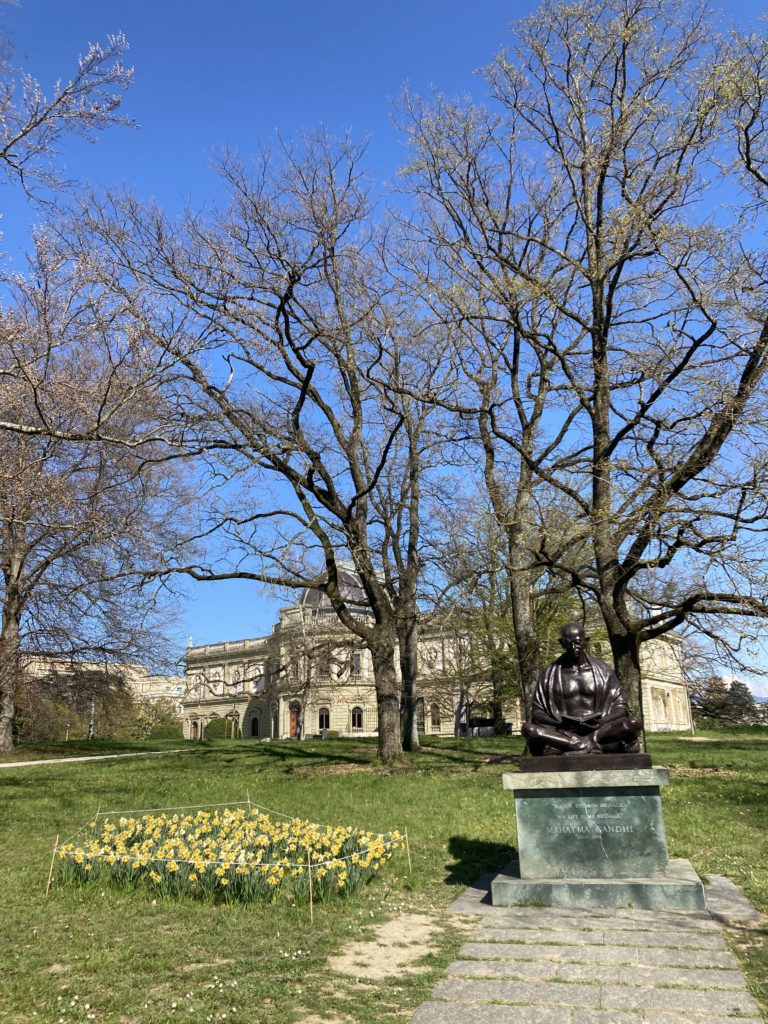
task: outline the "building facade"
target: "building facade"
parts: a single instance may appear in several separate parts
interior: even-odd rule
[[[202,739],[213,721],[217,723],[217,735],[263,740],[309,737],[330,733],[345,736],[371,736],[377,734],[377,706],[370,655],[359,640],[341,626],[325,595],[307,588],[298,604],[280,609],[279,620],[269,636],[188,647],[185,658],[185,678],[182,718],[185,738]],[[418,727],[424,734],[449,736],[478,727],[489,705],[489,684],[483,679],[472,681],[466,669],[466,647],[461,636],[427,626],[419,640],[419,680]],[[645,644],[642,650],[643,702],[648,731],[685,730],[692,725],[682,669],[678,637]],[[502,706],[509,731],[518,733],[523,720],[520,702],[512,698]],[[346,597],[354,612],[364,617],[363,596],[351,573],[345,579]]]

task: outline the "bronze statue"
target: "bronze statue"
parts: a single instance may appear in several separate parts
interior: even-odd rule
[[[560,629],[560,643],[565,651],[557,660],[542,670],[536,684],[532,701],[531,720],[523,724],[522,729],[532,755],[567,754],[633,753],[639,750],[638,734],[642,727],[641,720],[630,712],[613,667],[586,652],[584,627],[572,621]]]

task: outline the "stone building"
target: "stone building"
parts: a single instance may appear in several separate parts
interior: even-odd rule
[[[373,736],[377,731],[377,708],[370,655],[359,640],[341,627],[326,595],[308,587],[297,604],[281,609],[271,635],[188,648],[186,654],[186,695],[182,706],[185,737],[198,740],[213,720],[223,718],[226,723],[224,734],[257,739],[288,738],[333,732],[342,735]],[[420,730],[429,734],[453,735],[456,727],[456,700],[444,683],[449,661],[445,638],[427,633],[420,643],[421,689],[418,712]],[[355,615],[366,616],[363,593],[351,572],[342,574],[346,600]],[[516,708],[508,709],[514,717]]]
[[[306,589],[298,604],[280,609],[279,620],[269,636],[188,647],[185,658],[185,692],[182,715],[185,738],[202,739],[210,722],[224,718],[223,735],[257,739],[305,737],[331,732],[349,736],[375,736],[377,729],[377,707],[370,656],[359,640],[341,626],[326,596],[314,589]],[[419,655],[420,669],[418,719],[420,732],[449,736],[476,725],[489,706],[489,683],[481,679],[472,682],[463,665],[466,644],[453,632],[428,625],[420,640]],[[643,645],[643,697],[647,728],[652,731],[690,728],[690,713],[680,660],[680,640],[676,637]],[[343,576],[346,600],[356,615],[365,616],[364,595],[351,571]],[[510,700],[503,709],[510,731],[518,732],[522,721],[520,703]]]
[[[161,698],[172,700],[181,714],[186,681],[183,676],[154,674],[144,665],[136,663],[112,663],[74,660],[51,655],[33,655],[24,657],[23,666],[25,674],[32,679],[43,679],[51,677],[76,680],[78,676],[86,675],[95,678],[102,676],[126,687],[133,697],[139,700],[155,700]]]

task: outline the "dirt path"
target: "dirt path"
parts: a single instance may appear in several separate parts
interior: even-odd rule
[[[14,768],[47,765],[63,764],[114,759],[160,756],[185,752],[187,748],[180,748],[171,750],[135,752],[116,754],[74,756],[65,758],[54,758],[35,760],[22,760],[10,762],[0,762],[0,768]]]

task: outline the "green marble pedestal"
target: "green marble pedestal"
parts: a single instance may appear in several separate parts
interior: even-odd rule
[[[508,868],[492,883],[492,901],[499,906],[534,902],[541,905],[600,907],[632,906],[650,909],[704,909],[703,887],[687,861],[669,862],[659,788],[670,781],[668,771],[662,768],[629,769],[503,774],[503,787],[514,792],[518,839],[519,865]]]

